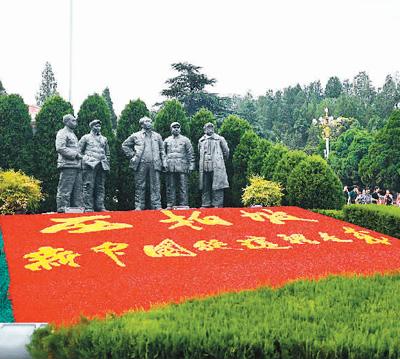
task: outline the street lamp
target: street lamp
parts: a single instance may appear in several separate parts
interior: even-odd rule
[[[314,119],[312,121],[314,125],[318,125],[319,124],[322,128],[322,133],[324,140],[325,138],[325,143],[324,156],[327,161],[329,156],[330,150],[330,145],[331,129],[334,123],[334,119],[333,116],[329,116],[328,112],[328,108],[325,108],[325,116],[323,117],[319,117],[318,120]]]

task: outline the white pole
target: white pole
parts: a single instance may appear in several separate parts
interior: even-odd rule
[[[72,48],[73,28],[73,0],[70,0],[70,27],[69,46],[69,102],[73,101],[72,100]]]

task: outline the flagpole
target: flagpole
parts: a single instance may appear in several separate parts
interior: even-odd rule
[[[69,43],[69,98],[69,102],[71,102],[72,98],[72,48],[73,28],[73,0],[70,0],[70,24]]]

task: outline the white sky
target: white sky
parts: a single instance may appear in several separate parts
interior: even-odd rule
[[[298,83],[303,84],[320,79],[324,85],[331,75],[352,79],[359,71],[367,70],[376,87],[381,86],[386,75],[400,70],[400,0],[200,0],[73,0],[74,9],[72,102],[76,113],[84,98],[109,86],[116,113],[120,112],[130,99],[142,98],[149,107],[163,98],[158,94],[164,87],[165,80],[174,75],[170,63],[185,61],[201,66],[206,74],[217,79],[217,85],[210,90],[223,94],[244,94],[248,89],[256,96],[263,94],[268,88],[277,89]],[[27,104],[34,104],[45,62],[52,63],[61,96],[68,100],[69,72],[69,0],[0,0],[0,78],[8,93],[20,93]]]

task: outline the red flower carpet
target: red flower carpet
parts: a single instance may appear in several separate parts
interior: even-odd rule
[[[90,317],[110,312],[121,313],[131,309],[148,308],[152,305],[225,292],[252,289],[262,285],[278,286],[292,280],[303,278],[318,278],[331,274],[390,272],[400,270],[400,240],[295,207],[272,207],[268,208],[238,208],[87,213],[83,214],[59,214],[0,216],[0,224],[3,236],[10,277],[10,295],[16,322],[37,322],[70,323],[76,321],[81,314]]]

